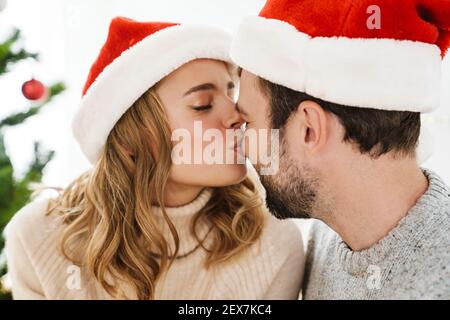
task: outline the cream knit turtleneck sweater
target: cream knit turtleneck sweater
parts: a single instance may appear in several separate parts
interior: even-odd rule
[[[185,257],[176,260],[169,270],[156,286],[156,299],[296,299],[299,293],[303,271],[304,259],[302,241],[300,233],[292,221],[278,221],[267,213],[265,228],[261,238],[248,250],[231,261],[206,270],[203,264],[206,253],[202,248],[197,248],[198,242],[190,233],[190,223],[193,216],[207,203],[212,193],[211,189],[205,189],[194,201],[182,207],[168,208],[167,212],[177,229],[180,239],[180,248],[178,256],[189,254]],[[62,225],[57,217],[45,215],[48,199],[33,202],[19,211],[7,227],[6,253],[9,271],[8,275],[12,285],[14,299],[112,299],[93,277],[86,276],[83,270],[79,270],[61,254],[58,240],[62,230]],[[209,227],[206,223],[199,225],[198,232],[201,239],[208,236]],[[168,239],[171,231],[161,219],[161,225]],[[124,293],[126,297],[134,297],[134,293],[130,290]],[[157,217],[162,218],[160,208],[155,208]]]

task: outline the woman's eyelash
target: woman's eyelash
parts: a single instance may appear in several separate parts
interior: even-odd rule
[[[208,110],[212,108],[212,106],[210,103],[209,105],[201,106],[196,106],[192,108],[197,111],[201,111]]]

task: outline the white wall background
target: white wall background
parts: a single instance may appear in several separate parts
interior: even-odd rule
[[[221,26],[232,31],[244,16],[258,13],[265,1],[261,0],[125,0],[9,0],[6,9],[0,13],[0,39],[4,39],[13,26],[20,28],[23,32],[26,48],[41,53],[41,63],[26,62],[19,65],[10,73],[0,78],[0,118],[19,110],[25,110],[28,104],[21,94],[21,84],[34,76],[38,79],[47,83],[62,79],[67,84],[68,90],[60,97],[46,107],[41,114],[30,120],[24,125],[7,131],[6,141],[8,149],[18,170],[23,171],[31,160],[33,140],[41,140],[45,147],[56,151],[56,157],[47,168],[44,183],[54,186],[64,186],[76,177],[89,166],[71,135],[71,119],[76,109],[88,71],[106,37],[110,19],[118,14],[139,20],[207,23]],[[425,117],[424,121],[431,126],[430,130],[435,139],[435,152],[425,165],[441,174],[449,184],[450,182],[450,58],[445,63],[443,101],[439,111]]]

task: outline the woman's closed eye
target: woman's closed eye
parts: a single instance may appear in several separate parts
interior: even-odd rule
[[[210,104],[206,105],[197,106],[191,107],[196,111],[200,111],[198,112],[203,111],[209,110],[213,107],[211,106],[213,105]]]

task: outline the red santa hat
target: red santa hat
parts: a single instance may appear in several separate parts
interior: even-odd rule
[[[162,79],[178,68],[190,61],[202,58],[215,59],[231,63],[229,52],[232,37],[224,31],[215,27],[198,25],[185,25],[173,23],[151,22],[139,22],[121,17],[112,20],[107,39],[91,69],[83,91],[80,109],[75,116],[72,125],[75,137],[80,145],[83,152],[92,163],[97,160],[110,132],[116,123],[140,96]]]
[[[235,63],[247,70],[270,81],[324,100],[348,106],[400,111],[429,112],[439,106],[442,59],[450,45],[450,0],[268,0],[258,17],[248,17],[241,24],[232,43],[231,56]]]

